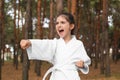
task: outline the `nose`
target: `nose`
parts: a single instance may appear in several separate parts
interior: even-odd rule
[[[57,26],[60,28],[61,26],[61,24],[59,22]]]

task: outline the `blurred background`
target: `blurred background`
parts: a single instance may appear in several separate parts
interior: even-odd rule
[[[58,35],[56,34],[55,27],[55,21],[56,15],[62,12],[68,12],[72,14],[74,16],[76,24],[75,30],[74,32],[78,39],[83,41],[86,50],[92,61],[92,63],[90,66],[90,73],[87,75],[83,75],[80,73],[82,80],[119,80],[120,78],[120,69],[119,71],[120,65],[120,12],[120,0],[0,0],[0,57],[0,80],[41,80],[42,75],[44,75],[44,69],[45,71],[52,65],[50,64],[46,64],[46,62],[37,60],[31,61],[29,61],[27,57],[26,52],[21,49],[19,43],[21,39],[52,39],[56,37],[58,38]],[[29,68],[32,67],[33,69]]]

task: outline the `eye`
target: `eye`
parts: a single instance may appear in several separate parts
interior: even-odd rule
[[[65,24],[65,22],[63,21],[60,22],[63,24]]]
[[[55,22],[55,25],[59,24],[57,23],[59,22]]]

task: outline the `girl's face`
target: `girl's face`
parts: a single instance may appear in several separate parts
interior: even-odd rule
[[[64,16],[60,15],[62,16],[57,17],[56,24],[56,30],[59,36],[64,39],[71,39],[71,31],[74,27],[74,24],[70,24],[65,18],[65,16]]]

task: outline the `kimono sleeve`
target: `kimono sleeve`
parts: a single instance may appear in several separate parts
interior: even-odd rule
[[[27,49],[28,58],[31,59],[44,60],[50,62],[52,62],[52,60],[54,56],[56,48],[56,42],[57,40],[56,39],[52,40],[47,39],[43,40],[39,40],[35,39],[37,40],[33,39],[35,40],[30,40],[32,45],[28,48]]]
[[[87,74],[88,74],[89,70],[89,65],[91,64],[91,60],[87,54],[83,44],[81,41],[79,52],[80,52],[80,55],[82,55],[80,59],[84,61],[84,68],[78,68],[82,73]]]

